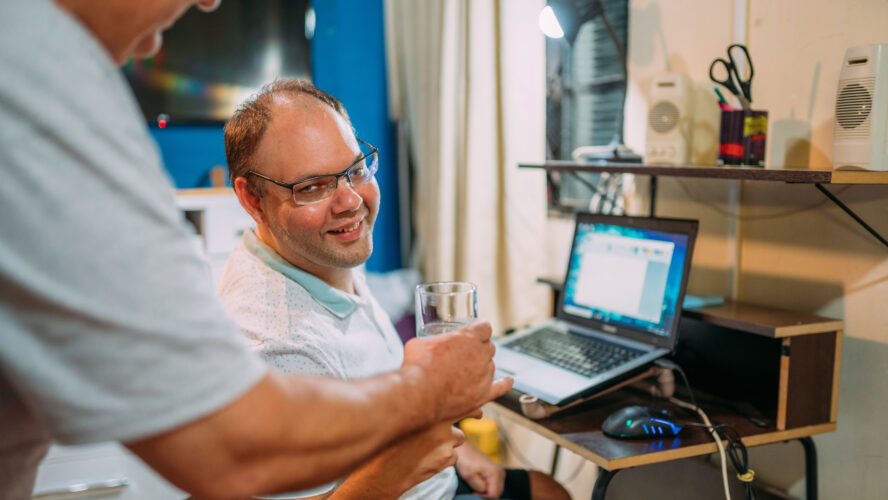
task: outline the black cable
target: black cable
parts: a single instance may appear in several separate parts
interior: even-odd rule
[[[730,424],[720,424],[714,426],[708,430],[716,432],[721,437],[728,442],[727,451],[728,456],[738,474],[738,478],[745,483],[746,491],[746,500],[755,500],[755,494],[752,484],[752,478],[754,473],[749,467],[749,461],[747,447],[742,443],[742,438],[738,430]],[[686,375],[681,367],[672,361],[662,358],[654,362],[659,366],[676,371],[680,374],[683,380],[691,402],[695,408],[699,408]],[[733,430],[733,436],[726,430]]]
[[[749,467],[749,460],[747,448],[743,443],[739,431],[729,424],[722,424],[712,427],[716,432],[728,442],[727,453],[735,469],[738,473],[738,477],[744,482],[746,491],[746,500],[755,500],[755,492],[752,483],[754,473]],[[730,435],[727,430],[733,431],[734,436]]]
[[[696,400],[690,386],[688,379],[686,375],[680,366],[673,362],[663,358],[661,358],[657,360],[656,359],[655,364],[664,368],[670,369],[674,371],[678,371],[681,376],[683,380],[689,396],[691,402],[695,408],[700,408],[696,401]]]
[[[682,426],[689,426],[700,427],[716,432],[719,437],[728,442],[726,452],[733,466],[738,473],[738,477],[746,486],[746,500],[755,500],[755,494],[752,484],[754,473],[749,467],[749,461],[747,448],[743,443],[738,430],[729,424],[721,424],[710,427],[705,424],[694,422],[683,422]],[[730,435],[726,430],[731,430],[735,435]],[[747,476],[746,478],[740,476]]]

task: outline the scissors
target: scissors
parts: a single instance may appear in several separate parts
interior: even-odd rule
[[[747,48],[741,44],[730,44],[727,49],[728,60],[718,58],[713,61],[710,67],[710,79],[715,83],[722,85],[735,95],[736,95],[744,109],[750,109],[751,95],[751,82],[754,72],[752,62]],[[741,59],[735,59],[734,54],[741,49],[745,60],[745,75],[741,75],[737,62]],[[717,77],[715,73],[726,74],[723,78]],[[719,68],[718,72],[715,68]]]

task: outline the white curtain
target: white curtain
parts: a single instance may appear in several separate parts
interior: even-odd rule
[[[443,280],[471,281],[478,285],[480,316],[493,322],[495,332],[524,325],[550,314],[547,288],[534,282],[544,271],[546,208],[545,173],[516,167],[519,162],[543,162],[545,153],[545,42],[536,22],[544,0],[386,0],[386,21],[391,117],[407,124],[415,176],[414,203],[418,248],[415,257],[426,281]]]

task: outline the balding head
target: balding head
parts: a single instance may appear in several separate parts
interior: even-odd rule
[[[225,127],[225,150],[232,186],[238,177],[245,177],[247,172],[256,168],[254,161],[256,151],[273,116],[275,111],[282,104],[307,107],[317,104],[329,106],[341,116],[351,126],[347,112],[339,100],[319,89],[306,80],[294,79],[284,79],[267,84],[258,92],[240,105]],[[264,187],[252,178],[247,178],[256,196],[264,196]]]

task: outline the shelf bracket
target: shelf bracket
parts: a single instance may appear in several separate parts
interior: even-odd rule
[[[657,175],[650,175],[650,184],[649,188],[650,190],[649,217],[655,217],[656,209],[657,185]]]
[[[819,183],[815,183],[814,186],[824,194],[830,200],[855,220],[855,221],[872,235],[887,248],[888,246],[888,241],[870,226],[853,211],[833,194]]]

